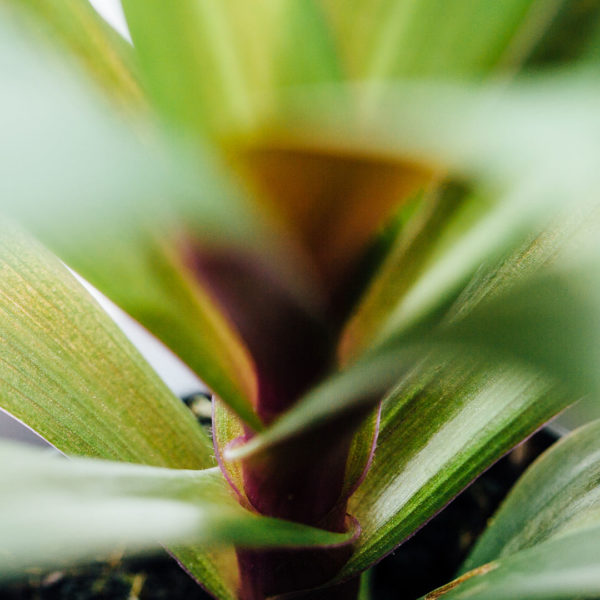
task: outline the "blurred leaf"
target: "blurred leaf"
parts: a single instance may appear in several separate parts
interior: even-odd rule
[[[515,278],[519,283],[508,288],[501,286],[499,290],[468,308],[468,297],[460,300],[464,310],[456,308],[454,318],[438,326],[403,332],[390,336],[387,342],[371,350],[353,364],[315,388],[264,432],[251,440],[245,445],[225,453],[232,460],[246,457],[298,435],[302,431],[345,418],[365,406],[372,405],[401,378],[411,373],[428,354],[436,351],[435,361],[451,360],[458,353],[473,360],[485,359],[492,365],[499,361],[531,368],[570,390],[574,401],[579,395],[600,389],[597,367],[600,344],[600,314],[597,309],[600,304],[600,282],[593,276],[597,272],[600,253],[596,250],[589,255],[582,254],[574,264],[566,260],[533,275],[524,268],[524,276]],[[477,295],[477,287],[470,293]],[[485,275],[493,278],[493,272]]]
[[[294,523],[258,516],[241,508],[231,496],[218,469],[202,471],[173,470],[81,459],[68,460],[19,446],[5,445],[0,450],[4,486],[0,504],[0,529],[2,533],[0,560],[1,577],[9,577],[28,567],[51,566],[69,560],[90,560],[96,552],[112,551],[118,543],[126,543],[130,549],[138,551],[168,541],[172,543],[191,541],[208,547],[234,543],[243,547],[285,547],[342,544],[349,535],[332,533]]]
[[[400,303],[402,298],[435,261],[440,259],[481,216],[490,209],[489,202],[480,195],[469,193],[457,185],[448,184],[438,187],[427,194],[405,227],[398,232],[395,241],[378,272],[374,276],[368,289],[355,308],[340,337],[338,352],[339,363],[346,365],[367,349],[389,315],[390,308]]]
[[[557,265],[525,279],[514,286],[477,305],[467,316],[439,329],[433,336],[441,342],[450,344],[454,349],[463,348],[472,355],[486,356],[492,359],[507,359],[520,362],[564,383],[577,395],[600,392],[600,378],[598,371],[600,344],[600,281],[597,277],[600,253],[592,257],[579,257],[578,263]]]
[[[568,69],[574,67],[576,62],[585,59],[587,49],[593,44],[593,39],[600,17],[600,5],[594,0],[570,0],[561,3],[561,7],[553,21],[542,37],[532,53],[528,56],[525,66],[531,68],[563,67]]]
[[[538,545],[505,558],[487,564],[464,575],[460,578],[425,596],[422,600],[458,600],[475,597],[479,600],[520,600],[524,598],[542,600],[571,600],[578,598],[593,600],[600,595],[600,573],[598,566],[600,559],[600,528],[597,524],[555,539],[551,539]]]
[[[561,537],[575,528],[585,528],[600,522],[600,428],[600,422],[596,421],[579,429],[562,439],[534,463],[521,478],[501,506],[461,569],[463,573],[490,561],[508,556],[554,538]]]
[[[541,3],[530,0],[503,0],[491,3],[484,0],[354,0],[348,3],[341,0],[325,0],[328,7],[352,74],[360,78],[388,79],[409,76],[454,78],[459,77],[480,77],[499,65],[510,66],[522,59],[536,41],[556,12],[562,0],[545,0]]]
[[[370,156],[359,148],[331,150],[325,147],[288,143],[284,135],[280,139],[267,133],[240,150],[241,173],[256,187],[258,200],[269,209],[280,215],[287,226],[288,234],[298,241],[310,259],[312,268],[327,296],[331,296],[339,285],[344,283],[374,234],[398,208],[412,198],[416,191],[427,185],[431,177],[430,170],[423,166],[405,161]],[[336,106],[344,105],[343,88],[336,86],[330,101]]]
[[[3,0],[3,4],[16,7],[25,16],[29,16],[29,22],[23,23],[68,50],[102,87],[127,109],[138,108],[143,105],[144,101],[135,70],[132,47],[102,19],[87,0]]]
[[[276,86],[315,83],[339,79],[340,71],[325,20],[314,0],[259,1],[249,5],[241,0],[228,0],[218,3],[185,1],[167,6],[158,1],[125,0],[123,4],[129,27],[149,91],[165,117],[188,132],[234,134],[254,126],[264,111],[278,108]]]
[[[473,182],[475,193],[469,204],[470,213],[456,215],[455,222],[441,223],[451,228],[440,248],[428,245],[406,280],[392,265],[385,276],[392,287],[387,295],[384,289],[374,292],[377,301],[361,327],[365,329],[359,337],[380,342],[394,331],[406,330],[437,315],[453,301],[483,262],[500,257],[539,233],[560,215],[577,211],[589,201],[598,185],[598,137],[595,133],[600,124],[596,100],[600,94],[597,78],[589,73],[523,80],[513,85],[465,85],[413,82],[381,87],[381,101],[373,112],[359,118],[343,110],[331,110],[336,91],[323,88],[297,94],[298,119],[281,125],[281,134],[299,147],[323,148],[329,151],[359,152],[374,158],[429,165],[432,170]],[[354,89],[359,97],[368,98],[373,86],[359,86]],[[394,287],[404,287],[398,301],[392,301]]]
[[[360,582],[360,586],[358,600],[372,600],[373,596],[371,590],[372,571],[365,571],[361,576]]]
[[[170,233],[178,228],[163,221],[162,232],[151,220],[147,227],[141,218],[135,226],[115,225],[109,230],[96,233],[87,240],[75,243],[67,239],[53,240],[53,248],[76,270],[169,346],[217,394],[235,410],[255,429],[262,428],[251,405],[256,393],[256,376],[252,359],[232,325],[220,311],[216,302],[200,284],[193,272],[184,262],[180,239]]]
[[[24,223],[66,261],[120,302],[194,367],[202,378],[255,427],[260,427],[251,405],[253,389],[251,364],[240,342],[190,275],[185,273],[172,245],[174,236],[181,237],[182,220],[197,238],[214,240],[217,231],[220,243],[230,243],[240,248],[252,248],[258,238],[268,248],[266,230],[245,204],[235,186],[222,184],[217,165],[206,155],[190,155],[155,141],[143,144],[126,125],[110,116],[68,71],[53,62],[53,55],[43,54],[17,36],[8,26],[1,26],[3,93],[0,99],[0,126],[5,140],[10,140],[0,157],[0,210]],[[195,316],[191,327],[189,315]]]
[[[3,340],[2,363],[0,371],[1,407],[20,419],[61,450],[70,453],[181,468],[203,468],[212,465],[211,449],[205,436],[187,409],[171,393],[104,312],[58,260],[32,240],[9,226],[3,224],[0,242],[0,336]]]

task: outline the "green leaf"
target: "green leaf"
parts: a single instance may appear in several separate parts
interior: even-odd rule
[[[240,507],[231,495],[218,469],[199,471],[175,470],[83,459],[68,460],[32,449],[8,444],[0,447],[4,487],[0,503],[0,529],[2,533],[0,544],[0,577],[9,577],[28,567],[48,567],[70,560],[89,560],[98,552],[106,552],[125,542],[130,550],[137,551],[167,542],[174,544],[192,541],[204,547],[234,544],[244,547],[284,547],[343,544],[352,534],[336,534],[294,523],[258,516]]]
[[[360,582],[360,586],[358,600],[372,600],[373,597],[371,591],[371,587],[372,571],[365,571],[361,576]]]
[[[491,366],[498,360],[531,369],[571,391],[573,400],[583,393],[597,392],[600,386],[597,369],[600,340],[600,325],[597,307],[600,303],[600,282],[592,275],[598,271],[599,252],[594,251],[586,258],[583,251],[574,265],[571,259],[532,276],[525,267],[520,279],[515,264],[508,261],[507,273],[512,273],[518,283],[507,289],[506,282],[486,298],[476,298],[479,292],[477,284],[453,309],[454,313],[448,322],[390,336],[387,342],[371,350],[348,367],[317,386],[266,430],[243,446],[232,449],[224,454],[231,460],[247,457],[267,447],[278,444],[302,431],[342,418],[364,406],[372,405],[402,377],[407,376],[430,352],[437,352],[436,360],[443,362],[458,352],[475,360],[485,358]],[[482,279],[507,276],[493,270],[486,272]]]
[[[170,122],[196,134],[237,134],[255,126],[265,111],[269,112],[278,108],[277,86],[314,83],[339,79],[340,73],[334,46],[323,15],[314,0],[259,1],[249,5],[241,0],[227,0],[219,3],[188,0],[167,6],[159,1],[124,0],[123,4],[129,27],[149,91],[158,108]]]
[[[327,0],[325,4],[330,12],[352,73],[358,77],[384,79],[410,76],[441,77],[479,77],[488,73],[493,67],[512,66],[523,58],[544,30],[562,2],[558,0],[548,0],[538,3],[531,0],[505,0],[491,3],[484,0],[355,0],[349,3],[341,0]]]
[[[420,255],[406,277],[393,266],[394,259],[402,267],[402,258],[393,255],[385,273],[386,284],[374,281],[372,293],[366,296],[365,303],[374,305],[363,316],[358,310],[357,338],[381,342],[394,331],[406,330],[438,315],[458,295],[481,264],[500,257],[539,233],[552,221],[577,212],[589,199],[598,185],[597,169],[598,141],[591,132],[599,117],[595,102],[599,92],[597,77],[581,73],[576,76],[532,79],[509,86],[404,82],[396,86],[380,86],[382,99],[376,110],[361,120],[351,113],[331,110],[336,90],[319,89],[297,95],[298,114],[296,122],[282,125],[282,132],[300,147],[322,148],[328,151],[362,152],[363,156],[436,166],[462,181],[472,182],[473,193],[464,210],[446,217],[440,227],[448,229],[438,246],[434,235],[422,248],[405,248]],[[373,87],[356,87],[357,96],[367,99]],[[394,290],[401,290],[400,298],[394,298]]]
[[[240,337],[220,311],[218,306],[185,263],[180,240],[174,239],[167,222],[162,223],[163,232],[154,224],[146,225],[142,217],[136,225],[113,225],[110,230],[93,234],[85,241],[59,239],[53,240],[52,246],[67,263],[170,347],[217,394],[254,428],[260,430],[262,426],[253,410],[251,402],[256,393],[254,365]]]
[[[432,360],[419,367],[385,400],[376,458],[365,481],[350,500],[349,511],[361,522],[362,532],[355,545],[355,551],[343,570],[343,577],[360,572],[387,554],[428,521],[474,479],[497,459],[568,404],[568,397],[558,394],[548,382],[526,371],[503,365],[490,368],[473,360],[459,359],[442,365]]]
[[[597,366],[600,359],[600,281],[597,277],[600,253],[587,258],[583,252],[576,263],[565,261],[524,279],[509,289],[495,295],[475,307],[467,316],[441,328],[432,337],[455,348],[463,348],[472,355],[486,355],[491,359],[507,359],[519,362],[561,382],[576,396],[600,391],[600,379]]]
[[[504,559],[487,564],[477,569],[425,596],[422,600],[460,600],[475,597],[479,600],[521,600],[525,598],[540,600],[571,600],[578,598],[593,600],[600,595],[600,526],[596,525],[557,539],[553,539],[527,550],[522,551]]]
[[[188,154],[155,137],[144,145],[131,128],[106,112],[87,88],[47,52],[42,52],[17,35],[9,25],[0,24],[0,42],[4,92],[0,100],[0,126],[5,140],[11,140],[0,162],[0,210],[22,222],[65,260],[86,275],[162,337],[197,370],[200,376],[256,428],[260,427],[252,408],[252,367],[241,343],[183,267],[172,241],[181,237],[182,220],[198,239],[214,241],[217,231],[220,243],[231,243],[240,249],[252,247],[258,238],[266,243],[268,236],[258,234],[264,230],[233,186],[223,185],[217,165],[206,155]]]
[[[196,547],[192,545],[182,545],[169,550],[172,555],[182,568],[206,590],[219,600],[238,600],[239,580],[239,573],[236,550],[233,546],[218,548]]]
[[[135,70],[132,47],[102,19],[87,0],[3,0],[3,4],[13,7],[29,19],[24,24],[46,35],[49,40],[66,49],[91,76],[119,103],[127,110],[139,109],[144,103],[143,93],[140,88]]]
[[[600,472],[600,446],[599,442],[600,422],[596,421],[575,431],[548,450],[528,469],[503,503],[462,568],[462,574],[458,579],[428,595],[426,599],[443,598],[466,598],[476,593],[478,598],[510,599],[515,598],[565,599],[576,598],[596,598],[600,592],[600,580],[598,568],[600,561],[600,491],[598,487]]]
[[[494,517],[461,569],[462,574],[493,560],[501,559],[554,538],[562,536],[573,529],[600,523],[600,436],[600,422],[596,421],[579,429],[562,439],[536,461],[519,480]]]
[[[389,316],[390,308],[398,305],[419,279],[459,241],[490,207],[490,201],[480,194],[469,193],[457,185],[449,184],[439,187],[427,194],[405,226],[398,233],[395,240],[382,265],[345,325],[338,346],[338,357],[341,364],[346,365],[366,351]]]
[[[188,410],[172,394],[111,320],[60,262],[41,246],[14,228],[3,223],[0,240],[0,335],[3,349],[0,364],[0,406],[34,429],[57,448],[68,453],[180,468],[204,468],[212,465],[211,449],[208,441]]]

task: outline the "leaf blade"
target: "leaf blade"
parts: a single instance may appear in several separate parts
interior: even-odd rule
[[[1,380],[3,408],[33,428],[50,442],[66,452],[166,466],[195,468],[211,466],[211,448],[190,414],[158,378],[116,326],[59,261],[21,232],[3,223],[0,245],[0,328],[3,344]]]
[[[597,483],[600,465],[598,435],[600,424],[596,421],[578,429],[562,439],[540,457],[519,480],[494,516],[490,524],[479,540],[462,567],[461,572],[465,572],[496,559],[503,558],[565,534],[571,529],[598,522],[599,493]]]
[[[90,552],[114,549],[115,542],[126,541],[137,551],[147,547],[155,547],[161,542],[180,543],[190,541],[205,547],[235,543],[244,546],[270,547],[345,543],[349,535],[332,533],[284,521],[258,516],[240,507],[230,495],[224,480],[217,469],[198,471],[176,470],[87,459],[66,459],[13,444],[3,444],[0,452],[6,489],[0,501],[3,507],[0,518],[2,532],[1,576],[5,577],[27,565],[50,566],[66,557],[53,554],[49,549],[58,547],[70,559],[90,559]]]
[[[200,354],[206,361],[195,360],[194,368],[255,427],[260,428],[252,408],[252,367],[244,348],[197,284],[181,272],[181,265],[166,251],[164,239],[180,230],[183,219],[198,237],[213,239],[216,231],[222,240],[251,248],[258,234],[257,220],[233,186],[223,186],[216,166],[205,153],[204,159],[181,150],[163,139],[154,137],[151,143],[143,143],[131,126],[110,115],[85,86],[51,54],[40,52],[23,36],[19,36],[8,21],[2,23],[3,94],[0,103],[0,126],[11,145],[1,152],[0,210],[25,225],[69,263],[96,280],[107,291],[129,306],[141,300],[127,284],[142,281],[149,296],[147,302],[163,319],[155,333],[171,342],[172,349],[187,359]],[[182,314],[188,310],[196,315],[197,332],[192,332]],[[110,276],[112,268],[123,278],[119,287]],[[162,280],[157,275],[158,265],[162,265]],[[177,308],[169,309],[168,300],[174,301]],[[71,166],[66,177],[64,165]],[[183,339],[180,349],[176,340]]]

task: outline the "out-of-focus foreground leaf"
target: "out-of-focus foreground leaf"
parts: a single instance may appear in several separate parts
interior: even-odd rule
[[[0,210],[22,222],[72,266],[112,296],[166,342],[195,369],[201,377],[253,426],[259,426],[250,403],[253,391],[252,366],[240,341],[184,268],[171,245],[180,231],[183,218],[198,238],[215,237],[246,248],[255,246],[260,226],[233,186],[221,187],[217,165],[206,157],[176,152],[147,131],[145,145],[124,122],[110,116],[89,90],[58,62],[55,54],[36,48],[17,35],[7,23],[1,23],[1,66],[3,92],[0,101],[0,125],[4,141],[0,164]]]
[[[388,282],[374,281],[343,337],[343,359],[354,358],[374,342],[379,342],[393,331],[405,330],[432,317],[454,300],[479,265],[502,254],[540,232],[569,203],[587,202],[597,185],[598,128],[600,118],[595,101],[600,93],[597,78],[589,73],[580,75],[521,80],[512,85],[448,85],[412,82],[381,86],[381,99],[374,110],[361,119],[343,110],[332,111],[330,102],[336,95],[325,88],[297,94],[298,119],[281,124],[281,134],[300,147],[323,148],[330,152],[360,152],[375,159],[425,164],[475,186],[475,195],[449,221],[441,239],[433,234],[419,251],[418,266],[405,270],[396,252],[383,272]],[[373,88],[365,86],[354,89],[357,95],[368,98]]]
[[[435,514],[486,467],[580,395],[598,391],[597,367],[600,332],[597,308],[600,302],[597,274],[598,255],[580,252],[575,266],[562,259],[534,274],[525,272],[517,285],[502,287],[463,314],[458,310],[453,319],[427,333],[422,331],[411,340],[409,335],[362,359],[314,392],[271,427],[244,446],[229,451],[230,458],[240,458],[294,436],[304,427],[318,427],[373,401],[402,374],[405,380],[386,402],[377,458],[366,479],[350,502],[350,510],[360,520],[363,529],[354,553],[340,576],[351,576],[383,556]]]
[[[144,104],[143,93],[140,88],[135,71],[132,47],[104,21],[87,0],[2,0],[2,4],[13,7],[30,20],[23,23],[50,38],[58,44],[66,48],[104,89],[126,109],[135,110]]]
[[[395,336],[313,390],[265,431],[244,445],[225,453],[232,459],[242,458],[297,435],[302,431],[343,417],[365,405],[373,404],[402,377],[408,377],[431,352],[440,365],[452,359],[457,353],[474,361],[485,358],[491,366],[499,360],[515,366],[529,368],[569,390],[573,401],[585,392],[596,391],[600,388],[596,367],[600,336],[597,307],[600,302],[600,287],[593,275],[597,270],[600,254],[596,253],[572,265],[547,267],[538,274],[527,274],[519,284],[503,289],[483,300],[470,311],[430,330]]]
[[[0,501],[0,549],[0,578],[14,576],[27,567],[50,567],[71,560],[86,561],[123,543],[132,551],[155,547],[161,542],[175,544],[191,541],[205,547],[233,544],[256,547],[335,545],[347,542],[348,534],[336,534],[294,523],[258,516],[244,509],[233,499],[218,469],[199,471],[174,470],[85,459],[67,459],[24,447],[7,444],[0,447],[0,459],[3,475],[3,491]]]
[[[211,444],[188,410],[164,385],[112,321],[57,259],[26,236],[4,225],[0,245],[0,337],[4,340],[0,368],[0,406],[18,418],[64,452],[177,468],[206,468],[214,463]],[[195,557],[195,575],[211,591],[234,589],[238,566],[231,563],[232,549],[213,549],[208,553],[190,546],[184,552]],[[229,564],[228,570],[214,568],[214,562]]]
[[[504,0],[492,4],[484,0],[405,0],[401,2],[393,0],[354,0],[348,3],[341,0],[324,0],[333,22],[351,74],[359,78],[389,79],[409,76],[455,78],[460,77],[479,78],[498,66],[511,66],[520,61],[536,41],[556,12],[563,0],[547,0],[543,2],[528,0]]]
[[[475,596],[485,599],[505,599],[530,598],[565,600],[572,598],[596,598],[600,592],[600,579],[596,563],[600,558],[600,491],[598,485],[600,466],[599,422],[596,421],[574,432],[551,448],[532,465],[509,494],[463,566],[461,575],[458,579],[428,595],[426,599],[442,598],[457,599]]]
[[[258,118],[277,104],[277,85],[317,83],[339,79],[340,71],[333,42],[322,15],[313,0],[258,1],[251,5],[239,0],[228,0],[218,3],[184,1],[168,6],[156,0],[147,1],[125,0],[123,6],[147,87],[158,108],[166,119],[187,131],[202,135],[218,133],[232,135],[256,126]]]
[[[540,293],[534,291],[539,280],[523,281],[523,291],[502,290],[494,302],[483,303],[473,318],[465,311],[464,319],[449,327],[438,323],[483,263],[515,251],[565,215],[567,203],[571,214],[593,213],[590,203],[598,183],[598,138],[595,134],[600,118],[596,102],[598,87],[594,78],[543,80],[534,85],[522,84],[513,89],[424,86],[408,84],[400,89],[394,118],[371,141],[357,131],[356,143],[377,152],[413,157],[428,155],[448,165],[457,174],[487,182],[479,188],[484,197],[491,196],[491,209],[477,213],[473,227],[459,225],[463,235],[450,235],[450,246],[432,254],[434,259],[398,303],[384,308],[375,338],[376,346],[339,374],[311,392],[282,417],[264,435],[255,437],[246,447],[233,450],[230,455],[239,457],[297,434],[307,426],[316,426],[365,402],[372,402],[435,346],[466,342],[460,347],[468,346],[467,334],[475,345],[493,350],[484,321],[487,308],[496,315],[502,305],[504,322],[503,356],[518,360],[540,359],[536,366],[568,383],[579,393],[582,385],[597,386],[593,359],[564,361],[557,367],[559,350],[545,345],[558,341],[550,336],[564,335],[562,342],[577,346],[581,331],[585,328],[586,350],[593,350],[597,330],[581,325],[588,318],[595,320],[594,304],[598,293],[592,277],[586,284],[585,269],[595,272],[593,264],[579,264],[568,284],[570,266],[547,275]],[[322,126],[321,133],[332,143],[338,134],[327,137],[327,126],[335,130],[339,122],[333,121]],[[538,346],[533,357],[525,356],[525,342]],[[579,299],[564,288],[572,284],[583,292]],[[344,133],[344,143],[352,143],[351,128]],[[415,331],[414,325],[427,322],[427,331]],[[560,305],[552,298],[556,291],[566,303]],[[571,315],[581,330],[570,327]],[[513,327],[517,334],[511,343]]]

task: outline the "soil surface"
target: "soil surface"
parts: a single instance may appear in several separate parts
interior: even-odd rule
[[[371,583],[373,600],[413,600],[451,580],[470,548],[505,495],[528,465],[557,438],[542,430],[493,466],[419,532],[374,568]],[[151,558],[124,561],[116,558],[109,562],[99,562],[86,567],[30,573],[25,580],[0,588],[0,599],[5,600],[204,600],[211,598],[165,553]]]

